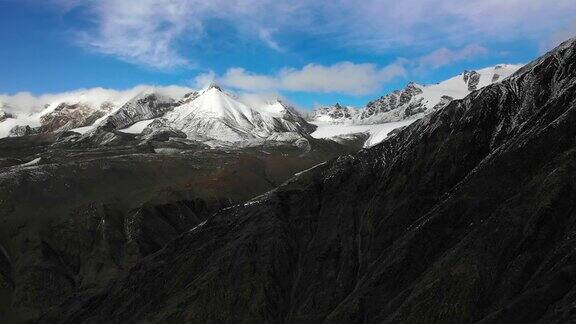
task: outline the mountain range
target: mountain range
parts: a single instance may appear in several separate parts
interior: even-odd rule
[[[77,285],[71,296],[41,315],[40,323],[107,322],[202,322],[363,323],[566,323],[575,321],[576,259],[574,252],[576,181],[576,38],[525,66],[505,80],[484,87],[429,114],[368,149],[331,159],[298,174],[274,189],[243,203],[219,210],[201,221],[190,218],[196,225],[135,264],[127,273],[94,290]],[[74,255],[74,246],[51,245],[47,255],[63,256]],[[85,267],[60,265],[62,272],[76,273]]]
[[[90,100],[86,98],[73,98],[69,101],[47,104],[44,110],[26,119],[36,121],[39,126],[33,127],[29,125],[14,126],[10,131],[9,136],[19,136],[42,133],[53,133],[69,131],[79,134],[84,138],[94,136],[102,132],[121,132],[130,127],[129,133],[137,129],[147,133],[162,130],[182,131],[188,137],[223,141],[232,143],[253,140],[264,140],[277,133],[294,133],[304,135],[313,131],[315,127],[306,122],[293,108],[279,101],[272,102],[261,106],[250,106],[242,102],[232,94],[225,92],[218,86],[213,85],[201,91],[188,93],[181,98],[173,98],[153,89],[145,91],[126,101]],[[10,120],[6,117],[4,123]],[[19,118],[13,118],[15,122]]]
[[[39,112],[23,118],[3,113],[0,127],[7,136],[21,136],[40,133],[55,133],[69,131],[80,134],[76,140],[84,141],[88,138],[106,138],[106,144],[115,137],[112,132],[124,132],[135,134],[148,134],[160,131],[182,132],[187,138],[207,142],[222,142],[226,143],[243,142],[247,145],[268,140],[292,139],[309,135],[319,138],[326,138],[360,132],[370,133],[366,146],[377,144],[393,129],[407,124],[445,106],[453,100],[462,98],[470,92],[504,79],[517,70],[520,66],[503,64],[475,71],[465,71],[459,75],[434,85],[421,85],[410,82],[404,89],[395,91],[368,103],[364,108],[358,109],[338,104],[319,108],[314,111],[310,120],[306,121],[294,108],[279,100],[256,105],[247,103],[216,85],[212,85],[202,90],[189,92],[178,98],[153,88],[146,89],[132,97],[109,97],[87,93],[61,101],[50,102]],[[109,134],[103,137],[103,131]]]
[[[436,84],[424,85],[411,82],[402,90],[396,90],[375,100],[371,101],[363,108],[356,108],[339,104],[324,106],[315,109],[312,115],[311,122],[318,126],[318,131],[312,135],[321,138],[328,138],[333,136],[354,133],[359,131],[366,132],[370,135],[365,146],[372,146],[382,141],[394,129],[408,125],[412,122],[426,115],[443,108],[456,99],[461,99],[472,92],[496,82],[500,82],[519,69],[522,65],[500,64],[495,66],[476,70],[467,70],[456,76]]]
[[[0,141],[0,322],[5,323],[254,323],[568,323],[576,321],[576,253],[576,39],[571,39],[525,66],[502,65],[464,73],[434,85],[408,84],[405,88],[380,97],[359,109],[337,105],[316,110],[311,120],[304,119],[295,108],[281,101],[254,103],[214,84],[195,92],[151,87],[125,94],[89,89],[43,103],[37,113],[23,115],[2,104],[0,127],[6,131]]]
[[[377,124],[418,118],[444,107],[454,99],[462,99],[471,92],[496,82],[502,81],[519,69],[522,65],[500,64],[495,66],[481,69],[477,71],[467,70],[456,76],[436,84],[428,85],[423,85],[411,82],[403,89],[394,91],[368,103],[364,108],[358,109],[337,104],[318,108],[314,111],[312,119],[318,122],[353,124]]]

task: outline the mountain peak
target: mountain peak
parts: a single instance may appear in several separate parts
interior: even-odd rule
[[[224,91],[222,89],[217,83],[213,82],[208,86],[207,90],[215,89],[220,91],[220,92]]]

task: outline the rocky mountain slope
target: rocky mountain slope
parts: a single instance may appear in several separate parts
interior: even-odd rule
[[[0,323],[25,322],[38,316],[77,292],[102,288],[112,279],[123,275],[140,259],[159,250],[174,238],[198,225],[219,209],[240,203],[274,188],[296,173],[339,155],[359,151],[365,138],[345,138],[335,141],[299,137],[293,143],[287,140],[262,142],[257,146],[243,147],[233,144],[210,147],[204,143],[189,139],[178,131],[165,131],[142,135],[104,132],[100,134],[113,134],[116,138],[105,145],[85,145],[72,141],[78,134],[71,132],[34,134],[0,139]]]
[[[144,92],[131,99],[95,126],[108,131],[123,129],[143,120],[153,119],[162,116],[167,112],[173,109],[178,103],[175,99],[159,93],[153,92]],[[93,125],[94,123],[88,124]]]
[[[1,109],[0,110],[0,122],[2,122],[6,120],[7,119],[12,118],[14,117],[10,114]]]
[[[201,322],[412,323],[490,323],[575,322],[574,307],[576,292],[576,259],[573,248],[576,226],[576,40],[571,40],[521,69],[509,79],[480,89],[417,121],[376,146],[354,155],[346,155],[301,173],[278,188],[243,204],[222,210],[135,265],[127,274],[99,291],[83,290],[43,317],[42,322],[74,323],[79,322]]]

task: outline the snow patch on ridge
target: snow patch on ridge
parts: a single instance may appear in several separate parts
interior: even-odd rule
[[[417,119],[413,119],[411,120],[406,120],[395,122],[376,124],[335,124],[323,122],[311,122],[318,127],[317,130],[311,134],[312,137],[317,138],[330,138],[343,135],[358,133],[365,133],[369,134],[369,138],[365,143],[364,147],[370,147],[379,143],[387,137],[389,133],[395,129],[409,125]]]

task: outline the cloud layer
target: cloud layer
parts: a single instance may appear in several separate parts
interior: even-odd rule
[[[419,58],[416,62],[419,68],[424,68],[428,67],[433,68],[439,68],[453,63],[470,59],[475,57],[484,55],[488,53],[488,49],[478,44],[472,44],[456,50],[453,50],[443,47]]]
[[[228,87],[249,91],[288,91],[303,92],[336,93],[352,95],[366,95],[377,91],[386,83],[396,78],[406,76],[409,70],[436,69],[456,62],[468,60],[488,53],[487,49],[477,44],[474,44],[455,49],[441,48],[423,56],[412,59],[400,59],[396,62],[381,68],[374,64],[366,63],[357,64],[350,62],[340,62],[329,66],[318,64],[309,64],[299,69],[286,67],[274,74],[259,74],[248,71],[240,67],[229,68],[223,75],[219,76],[212,71],[198,75],[195,80],[195,86],[202,87],[212,82],[216,82]]]
[[[341,62],[330,66],[314,64],[308,64],[301,69],[285,68],[273,75],[265,75],[252,73],[240,68],[231,68],[223,75],[218,77],[212,72],[200,75],[196,80],[196,84],[201,85],[213,80],[228,87],[250,91],[286,91],[336,93],[359,95],[367,94],[379,89],[382,83],[405,74],[405,68],[399,64],[392,64],[380,69],[375,64],[356,64],[349,62]]]
[[[296,45],[290,42],[280,42],[275,37],[294,35],[360,51],[381,51],[398,50],[415,44],[428,52],[446,47],[450,48],[491,41],[527,39],[541,41],[568,24],[576,12],[576,0],[556,0],[552,2],[545,0],[473,0],[467,1],[451,0],[407,1],[377,0],[356,1],[344,0],[325,2],[306,0],[298,0],[287,2],[271,0],[98,0],[81,1],[69,0],[54,0],[67,10],[75,8],[88,12],[95,20],[92,28],[77,31],[78,43],[92,50],[117,57],[125,61],[161,69],[170,69],[195,64],[195,53],[182,50],[181,44],[211,43],[210,22],[217,21],[233,27],[240,38],[256,40],[276,51],[288,50]],[[297,42],[297,37],[291,37],[292,42]],[[439,56],[450,54],[439,52]]]

